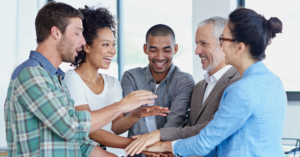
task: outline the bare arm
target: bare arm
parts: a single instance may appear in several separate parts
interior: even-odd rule
[[[120,148],[124,149],[124,148],[132,142],[132,139],[119,136],[102,129],[101,129],[89,134],[89,137],[94,140],[101,144],[109,147]],[[75,107],[77,111],[83,111],[81,110],[91,111],[88,105],[87,104],[78,106]]]
[[[129,112],[145,104],[153,103],[154,101],[149,99],[155,99],[157,96],[152,93],[152,92],[144,90],[138,90],[140,91],[136,91],[132,92],[119,102],[113,104],[96,111],[91,111],[91,126],[90,133],[91,133],[100,129],[108,123],[114,120],[116,117],[125,112]]]

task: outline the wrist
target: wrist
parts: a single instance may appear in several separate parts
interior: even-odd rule
[[[133,110],[131,113],[130,113],[132,117],[136,119],[140,119],[141,117],[136,113],[138,109]]]
[[[119,102],[115,102],[115,103],[111,105],[114,106],[115,110],[118,112],[119,112],[121,113],[119,114],[124,113],[124,109],[123,105]]]
[[[158,140],[159,141],[161,141],[161,137],[160,130],[156,130],[152,132]]]
[[[167,142],[162,142],[162,146],[164,151],[171,152],[173,152],[172,147],[172,141],[165,141]]]

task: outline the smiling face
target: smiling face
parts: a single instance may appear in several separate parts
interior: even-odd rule
[[[93,41],[92,45],[86,45],[84,48],[84,49],[86,53],[86,62],[91,64],[98,69],[100,68],[103,69],[108,69],[112,60],[112,59],[116,53],[115,42],[115,38],[112,31],[108,28],[107,27],[105,28],[99,29],[97,32],[97,36]]]
[[[195,40],[197,46],[194,54],[199,55],[199,56],[201,60],[202,66],[203,69],[206,70],[212,74],[221,69],[224,65],[225,64],[224,59],[224,53],[222,52],[222,48],[218,45],[218,41],[212,32],[213,32],[213,26],[209,24],[207,24],[197,29]]]
[[[66,30],[62,36],[56,47],[61,56],[63,62],[74,62],[75,60],[75,58],[82,49],[82,45],[83,47],[85,44],[85,40],[82,34],[83,30],[82,24],[82,20],[79,18],[70,18],[69,20],[69,24],[66,29]]]
[[[151,33],[148,37],[147,46],[145,43],[144,47],[144,51],[148,56],[150,67],[152,74],[163,74],[167,73],[170,68],[172,64],[172,59],[174,54],[175,55],[176,54],[178,49],[178,45],[174,43],[172,36],[173,35],[161,36],[152,36]]]

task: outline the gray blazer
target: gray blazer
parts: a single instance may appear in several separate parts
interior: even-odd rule
[[[231,67],[219,80],[209,95],[206,100],[202,105],[204,95],[207,84],[205,80],[201,80],[194,88],[191,100],[190,110],[188,119],[183,127],[175,128],[177,127],[162,128],[160,129],[161,133],[161,140],[166,141],[170,141],[179,139],[183,139],[199,134],[200,130],[204,128],[214,117],[215,112],[218,110],[219,104],[223,94],[224,90],[232,83],[240,79],[241,77],[240,75],[234,67]]]

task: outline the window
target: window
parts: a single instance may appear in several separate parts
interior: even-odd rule
[[[300,91],[300,72],[299,74],[300,64],[299,60],[300,56],[299,48],[300,38],[300,4],[299,0],[284,0],[286,1],[278,0],[246,0],[245,7],[255,10],[258,13],[264,15],[267,20],[271,17],[278,17],[282,21],[283,25],[283,29],[282,34],[277,34],[273,41],[272,39],[272,44],[267,47],[266,54],[266,58],[264,62],[268,68],[278,76],[279,76],[283,83],[284,87],[286,91]]]

